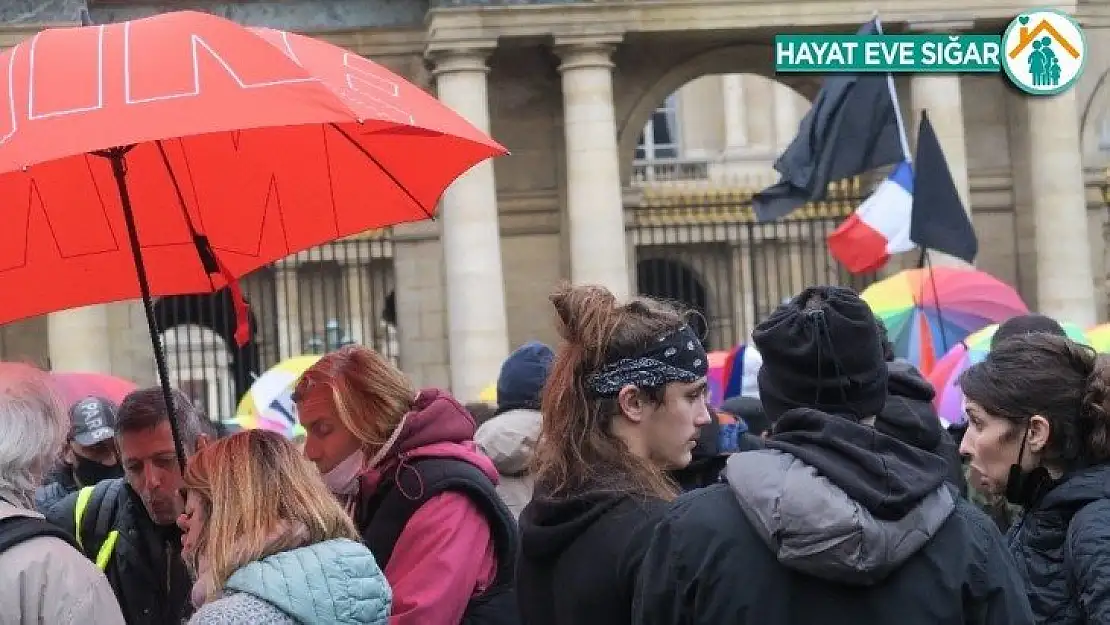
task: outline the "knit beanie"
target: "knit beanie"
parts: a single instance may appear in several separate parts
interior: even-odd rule
[[[501,368],[497,384],[497,412],[501,413],[510,410],[525,408],[538,410],[540,406],[540,396],[554,358],[553,350],[547,345],[537,341],[531,341],[518,348],[505,360]]]
[[[886,401],[888,372],[871,308],[854,291],[841,287],[823,286],[809,288],[781,306],[754,330],[753,339],[762,356],[763,362],[759,372],[760,398],[767,416],[773,422],[790,409],[805,407],[857,420],[878,415]]]

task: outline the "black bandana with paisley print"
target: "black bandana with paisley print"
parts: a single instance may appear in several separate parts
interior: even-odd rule
[[[685,325],[675,331],[660,337],[647,349],[637,356],[617,360],[606,364],[598,371],[587,376],[586,381],[587,389],[596,397],[615,397],[624,386],[631,385],[642,388],[662,387],[671,382],[693,382],[707,375],[709,367],[707,355],[701,341],[689,326]]]

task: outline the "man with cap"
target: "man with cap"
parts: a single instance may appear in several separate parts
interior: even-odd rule
[[[756,328],[753,338],[764,359],[759,375],[760,397],[768,417],[776,424],[765,449],[732,455],[723,474],[725,482],[683,495],[656,526],[642,569],[635,594],[633,622],[642,625],[763,625],[832,625],[866,623],[898,623],[902,625],[1032,625],[1033,619],[1024,587],[1009,558],[998,530],[945,480],[948,468],[942,458],[879,432],[873,425],[887,398],[888,371],[872,311],[853,291],[838,287],[810,287],[777,310]]]
[[[123,476],[114,440],[117,407],[107,399],[90,396],[80,400],[70,407],[71,428],[59,465],[36,491],[36,506],[39,511],[45,511],[69,494],[85,486],[90,486],[104,480]]]

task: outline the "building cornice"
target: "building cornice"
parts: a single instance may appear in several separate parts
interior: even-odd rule
[[[974,0],[956,4],[949,0],[922,0],[910,3],[903,0],[877,0],[866,5],[830,0],[805,0],[786,2],[774,0],[626,0],[574,3],[437,8],[430,10],[426,21],[430,45],[442,41],[500,38],[603,35],[614,33],[644,33],[705,30],[798,30],[842,25],[852,27],[867,21],[876,10],[885,23],[894,26],[910,23],[968,23],[979,29],[995,29],[1028,8],[1027,3],[1010,0]],[[1068,12],[1075,12],[1075,3],[1052,3]]]
[[[388,56],[396,56],[421,55],[424,51],[427,37],[424,28],[368,28],[314,33],[309,35],[370,58]]]
[[[40,24],[12,25],[0,27],[0,49],[5,49],[13,46],[31,37],[45,28],[58,27],[71,27],[75,24],[69,23],[58,23],[56,24]]]

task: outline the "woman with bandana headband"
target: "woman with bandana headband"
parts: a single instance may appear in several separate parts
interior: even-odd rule
[[[427,388],[418,392],[405,375],[378,353],[363,346],[349,346],[327,354],[305,372],[293,391],[299,419],[307,433],[303,452],[323,474],[325,483],[350,512],[366,546],[373,552],[393,591],[391,625],[516,624],[516,608],[512,593],[518,540],[515,520],[494,489],[499,474],[491,461],[479,452],[473,440],[476,426],[471,415],[445,391]]]
[[[640,297],[622,305],[604,287],[562,285],[551,297],[562,339],[542,396],[543,427],[534,460],[535,496],[520,516],[522,543],[517,586],[521,614],[528,625],[618,625],[631,623],[632,589],[653,522],[678,491],[666,472],[689,465],[700,427],[709,423],[706,377],[708,366],[704,348],[678,309],[654,300]]]

